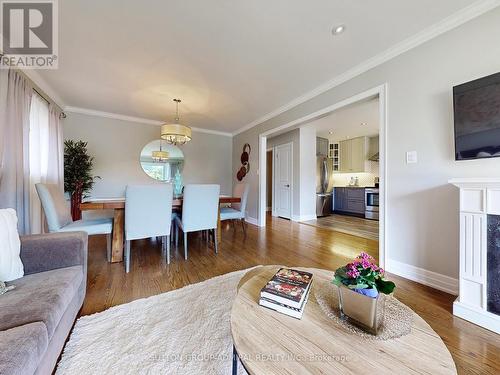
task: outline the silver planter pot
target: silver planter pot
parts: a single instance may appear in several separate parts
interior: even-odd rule
[[[345,319],[366,331],[375,335],[377,335],[380,330],[383,320],[385,312],[385,306],[386,294],[379,293],[375,299],[356,292],[342,285],[343,286],[338,287],[340,311],[341,318]]]

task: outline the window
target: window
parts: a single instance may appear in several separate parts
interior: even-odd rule
[[[145,162],[141,162],[142,167],[145,172],[151,177],[157,180],[162,181],[170,181],[172,177],[171,174],[171,167],[169,163],[163,163]]]
[[[29,151],[30,193],[30,225],[32,233],[42,233],[44,219],[40,201],[35,188],[36,183],[45,182],[48,174],[49,154],[49,107],[48,102],[35,92],[32,97],[30,109]]]

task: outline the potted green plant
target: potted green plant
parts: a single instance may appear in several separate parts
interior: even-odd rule
[[[65,192],[69,193],[71,198],[71,212],[73,220],[77,220],[81,219],[81,213],[80,206],[82,199],[92,188],[96,179],[101,178],[98,176],[93,176],[92,171],[94,158],[88,154],[87,147],[87,142],[81,141],[66,140],[64,143],[64,188]]]
[[[340,310],[341,317],[345,318],[348,317],[355,324],[373,334],[377,334],[383,319],[385,304],[385,296],[391,294],[395,288],[395,284],[384,279],[384,270],[375,264],[373,257],[363,252],[350,263],[337,269],[334,276],[333,283],[338,286]]]

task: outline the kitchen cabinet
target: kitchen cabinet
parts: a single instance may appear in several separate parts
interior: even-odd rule
[[[329,141],[329,140],[325,138],[317,137],[316,140],[316,156],[321,156],[328,157]]]
[[[334,187],[334,211],[337,212],[349,213],[357,215],[364,216],[365,212],[365,192],[364,188],[354,187]]]
[[[346,206],[347,208],[347,197],[346,188],[341,187],[337,187],[335,188],[334,189],[334,211],[343,211]]]
[[[367,164],[369,145],[369,141],[368,137],[359,137],[340,142],[340,153],[339,168],[340,172],[353,173],[367,172]]]
[[[340,170],[339,156],[340,158],[339,149],[339,143],[330,143],[329,146],[329,153],[328,157],[333,160],[332,161],[332,171],[335,172],[339,172]]]

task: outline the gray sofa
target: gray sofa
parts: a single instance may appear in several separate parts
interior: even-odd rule
[[[54,368],[85,297],[87,270],[87,234],[83,232],[69,232],[21,237],[21,256],[24,266],[25,276],[12,282],[17,288],[0,296],[0,374],[51,374]]]

